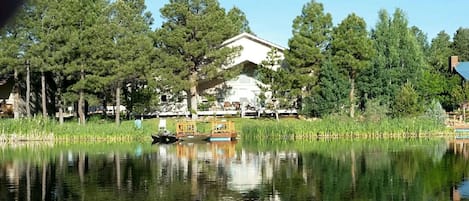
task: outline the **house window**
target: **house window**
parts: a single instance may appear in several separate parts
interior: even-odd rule
[[[167,102],[167,95],[161,95],[161,102]]]

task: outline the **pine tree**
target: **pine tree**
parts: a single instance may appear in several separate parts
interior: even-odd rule
[[[459,28],[454,35],[453,40],[453,46],[454,54],[458,56],[460,61],[469,61],[469,28]]]
[[[323,5],[313,0],[305,5],[303,7],[301,15],[296,17],[293,22],[292,38],[288,40],[289,49],[285,54],[285,60],[288,65],[288,70],[292,75],[293,80],[284,80],[291,84],[291,88],[290,93],[298,98],[300,108],[302,108],[302,100],[304,97],[311,96],[316,89],[318,77],[322,63],[326,60],[325,52],[328,48],[332,26],[332,18],[330,13],[325,14],[324,12]],[[279,82],[278,85],[285,85],[285,83]]]
[[[238,52],[238,48],[221,47],[222,42],[231,37],[239,33],[239,31],[235,32],[231,21],[227,16],[224,9],[221,8],[217,0],[191,0],[187,1],[179,0],[171,0],[160,10],[163,18],[165,20],[161,28],[156,31],[156,47],[161,49],[158,54],[161,61],[160,66],[161,69],[159,77],[161,80],[169,82],[170,89],[173,94],[178,94],[183,90],[186,94],[189,108],[194,118],[197,118],[197,99],[199,95],[199,84],[208,80],[217,79],[223,79],[224,73],[220,69],[223,65],[228,64],[229,60]]]
[[[331,50],[333,57],[333,61],[339,68],[343,68],[348,78],[350,85],[349,101],[350,105],[350,117],[354,118],[355,106],[356,87],[355,85],[356,79],[362,71],[369,67],[370,61],[374,53],[374,49],[372,49],[372,42],[368,35],[366,28],[366,24],[364,20],[354,14],[351,14],[339,24],[337,28],[335,28],[332,35]]]
[[[233,7],[228,11],[227,16],[231,21],[231,22],[234,26],[234,33],[238,32],[241,33],[245,32],[248,33],[253,34],[249,26],[249,22],[244,12],[237,7]]]
[[[28,105],[23,104],[22,97],[21,99],[20,85],[22,81],[22,77],[27,69],[25,64],[30,58],[30,54],[28,50],[32,43],[31,28],[31,14],[32,16],[31,8],[32,4],[29,2],[20,6],[16,16],[7,24],[4,27],[0,28],[0,51],[0,73],[9,75],[13,74],[14,82],[13,92],[14,96],[14,106],[13,111],[15,119],[18,119],[26,113]]]
[[[336,66],[330,61],[325,61],[324,65],[322,65],[320,73],[319,72],[318,92],[309,97],[305,97],[305,107],[302,113],[312,116],[318,117],[322,117],[326,116],[330,114],[339,113],[349,104],[348,97],[350,90],[350,85],[346,71],[346,69]]]
[[[73,84],[69,86],[66,93],[64,93],[65,98],[74,102],[78,100],[77,110],[80,124],[85,124],[86,109],[85,104],[86,99],[91,99],[90,93],[97,87],[92,79],[88,79],[87,76],[94,73],[93,71],[95,64],[95,56],[94,45],[99,43],[100,39],[95,32],[95,27],[100,27],[99,18],[104,15],[105,9],[108,1],[102,0],[85,0],[79,1],[69,0],[61,1],[61,5],[58,10],[59,16],[55,16],[61,21],[62,25],[60,28],[60,38],[63,45],[58,47],[57,51],[63,60],[64,71],[66,82],[72,82]]]
[[[151,19],[151,14],[145,12],[146,7],[143,0],[119,0],[107,6],[107,11],[103,17],[102,26],[95,26],[94,29],[100,39],[93,51],[96,58],[95,72],[92,76],[95,81],[100,82],[100,93],[105,93],[106,89],[111,89],[114,91],[115,103],[115,121],[118,126],[120,122],[121,89],[124,89],[124,94],[128,94],[127,89],[127,83],[131,84],[131,87],[135,89],[134,83],[144,82],[146,73],[150,64],[150,56],[153,52],[153,43],[149,36]],[[132,104],[128,104],[130,112],[132,110]]]

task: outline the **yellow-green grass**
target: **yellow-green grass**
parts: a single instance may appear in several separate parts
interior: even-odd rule
[[[302,120],[293,118],[276,120],[272,119],[252,119],[230,118],[235,124],[236,129],[243,140],[313,140],[319,138],[374,138],[436,136],[447,135],[453,132],[443,125],[429,119],[423,118],[415,118],[385,119],[377,122],[344,118],[329,118],[314,120]],[[52,139],[65,141],[86,140],[130,141],[150,139],[150,135],[158,132],[158,127],[159,119],[144,119],[142,123],[142,129],[137,129],[134,124],[134,121],[123,121],[119,126],[111,121],[99,120],[86,122],[86,125],[80,125],[75,121],[66,122],[61,126],[57,121],[41,118],[19,119],[18,120],[8,119],[0,119],[0,141],[15,140],[48,140]],[[197,119],[197,131],[200,133],[209,133],[211,117],[206,117]],[[168,131],[175,132],[176,122],[184,120],[184,118],[166,118]]]

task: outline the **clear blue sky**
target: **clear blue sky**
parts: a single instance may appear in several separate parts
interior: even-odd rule
[[[403,9],[407,16],[410,26],[416,25],[427,34],[429,41],[437,35],[437,33],[443,30],[452,37],[459,27],[469,28],[469,0],[322,0],[321,2],[325,8],[325,12],[331,13],[333,17],[333,21],[335,25],[339,23],[350,13],[355,13],[366,20],[367,25],[370,29],[376,25],[379,9],[386,9],[391,15],[397,7]],[[256,35],[271,42],[287,47],[288,40],[291,36],[292,22],[295,17],[301,14],[301,8],[310,0],[219,0],[221,6],[228,10],[234,6],[238,7],[246,14],[252,30]],[[155,20],[155,26],[159,27],[162,22],[160,16],[159,10],[169,0],[146,0],[148,10],[152,12]]]

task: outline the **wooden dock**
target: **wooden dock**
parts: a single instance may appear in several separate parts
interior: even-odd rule
[[[176,137],[180,139],[183,138],[192,138],[200,135],[197,131],[196,122],[194,121],[181,121],[183,122],[178,122],[176,125]]]
[[[208,139],[210,141],[229,141],[236,140],[237,134],[235,127],[234,122],[230,121],[220,120],[216,120],[211,122],[211,132]]]

